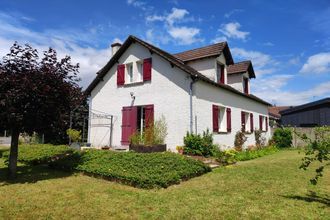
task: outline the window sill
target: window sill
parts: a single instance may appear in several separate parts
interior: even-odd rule
[[[231,132],[228,131],[220,131],[216,132],[213,133],[217,134],[227,134]]]
[[[126,87],[129,87],[139,85],[141,85],[145,82],[141,81],[136,81],[138,82],[132,82],[126,83],[122,86]]]

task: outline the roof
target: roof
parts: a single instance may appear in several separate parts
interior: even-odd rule
[[[282,116],[288,114],[295,113],[293,112],[298,112],[321,106],[323,106],[325,105],[330,107],[330,97],[328,97],[317,101],[304,104],[299,106],[293,107],[291,107],[288,109],[280,111],[280,113]]]
[[[248,72],[250,78],[255,78],[255,73],[252,64],[252,62],[248,60],[249,61],[244,61],[229,65],[228,64],[227,70],[227,74],[232,74],[243,73]]]
[[[223,52],[225,56],[227,61],[227,64],[231,64],[233,63],[233,59],[227,43],[228,42],[221,42],[215,44],[203,47],[185,51],[180,53],[174,54],[172,55],[175,57],[183,61],[183,62],[187,62],[204,58],[220,56]]]
[[[269,115],[270,115],[276,118],[281,118],[280,110],[281,111],[285,110],[291,107],[289,106],[271,106],[273,107],[268,107],[268,109]]]
[[[95,78],[87,88],[85,91],[85,94],[89,95],[94,88],[96,87],[99,82],[103,81],[103,77],[105,76],[112,66],[116,64],[119,58],[132,43],[138,43],[147,48],[151,52],[149,53],[154,53],[158,55],[166,60],[172,65],[176,67],[189,74],[192,78],[197,80],[201,80],[211,85],[222,88],[226,90],[239,95],[269,106],[272,105],[267,102],[251,94],[246,94],[239,91],[228,85],[223,84],[219,84],[215,82],[203,75],[193,68],[187,65],[181,60],[166,52],[134,36],[130,35],[127,39],[119,49],[108,62],[101,70],[97,72],[97,76]]]

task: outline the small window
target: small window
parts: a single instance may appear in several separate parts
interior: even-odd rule
[[[133,64],[131,63],[127,64],[126,63],[127,76],[129,84],[130,83],[132,83],[134,79],[133,78]]]
[[[139,61],[136,62],[137,66],[137,72],[136,81],[139,82],[143,81],[143,60]]]
[[[258,128],[262,131],[267,131],[267,126],[266,117],[264,116],[260,116],[260,123],[259,121],[260,125],[260,128]]]
[[[218,124],[219,128],[219,132],[227,132],[227,125],[226,112],[226,108],[224,107],[219,107],[218,121],[219,125]]]
[[[245,94],[249,94],[249,79],[247,78],[243,78],[243,90]]]
[[[222,84],[226,83],[225,82],[225,77],[224,70],[225,66],[221,64],[217,63],[216,74],[216,79],[217,83]]]
[[[250,113],[247,113],[246,111],[245,116],[245,131],[247,132],[251,132],[251,126]]]

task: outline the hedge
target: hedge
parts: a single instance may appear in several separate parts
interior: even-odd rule
[[[71,154],[74,150],[64,145],[57,145],[43,144],[40,144],[36,145],[20,145],[18,148],[18,161],[24,163],[34,165],[47,163],[57,158],[58,156],[62,156],[67,154]],[[7,151],[3,153],[3,157],[9,157],[9,151]]]
[[[279,151],[278,148],[270,146],[271,147],[265,147],[261,149],[255,150],[247,150],[239,152],[236,153],[235,156],[234,156],[237,161],[244,161],[253,159],[267,155],[269,155]]]
[[[144,153],[126,152],[119,152],[98,150],[92,149],[85,151],[79,151],[73,150],[66,146],[41,145],[29,146],[19,146],[19,152],[18,161],[34,165],[43,163],[48,164],[54,168],[75,171],[79,171],[89,175],[104,177],[110,180],[121,182],[135,187],[144,188],[167,187],[173,184],[179,183],[184,180],[210,172],[211,168],[203,163],[194,159],[173,153],[167,152],[142,154]]]

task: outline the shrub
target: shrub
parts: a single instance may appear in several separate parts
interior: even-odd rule
[[[207,172],[211,171],[210,167],[199,161],[177,154],[168,152],[147,154],[130,152],[121,152],[105,151],[93,149],[86,151],[76,151],[66,146],[40,145],[28,145],[19,147],[19,161],[33,165],[40,164],[49,164],[50,167],[70,171],[80,171],[89,174],[103,177],[130,185],[143,188],[166,187],[190,178],[201,175]]]
[[[81,171],[87,174],[95,175],[105,177],[111,180],[119,181],[132,186],[143,188],[166,187],[186,179],[201,175],[211,170],[208,166],[199,161],[176,154],[168,152],[147,154],[131,152],[122,152],[104,151],[91,149],[85,152],[80,152],[69,157],[52,162],[52,167],[60,168],[68,170],[74,170]]]
[[[269,147],[265,147],[260,149],[254,150],[247,150],[239,152],[238,151],[235,155],[235,159],[238,161],[244,161],[253,159],[267,155],[272,154],[276,152],[278,152],[278,150],[276,147],[270,146]]]
[[[280,148],[287,148],[292,146],[292,131],[288,128],[277,128],[274,133],[273,136],[272,141],[275,145],[276,146]]]
[[[38,145],[22,145],[18,147],[18,161],[21,162],[34,165],[39,164],[44,164],[49,162],[55,158],[63,155],[72,153],[74,149],[68,148],[70,147],[64,145],[60,145],[56,146],[47,144],[40,144]],[[9,151],[5,151],[7,152],[4,152],[4,157],[9,157]]]
[[[260,148],[264,147],[266,142],[266,138],[262,136],[262,131],[260,130],[254,130],[255,139],[256,143],[256,147],[259,148]]]
[[[213,156],[213,154],[215,147],[213,144],[213,138],[212,134],[207,128],[207,130],[203,132],[203,135],[197,134],[192,134],[188,132],[184,138],[184,143],[185,145],[184,150],[186,154],[204,156]]]
[[[236,152],[237,151],[241,151],[243,150],[243,146],[247,139],[247,137],[246,137],[244,132],[242,130],[240,131],[239,131],[236,133],[234,143]]]
[[[73,129],[67,129],[67,131],[66,132],[69,137],[72,141],[73,142],[79,142],[81,139],[81,131],[80,131]]]
[[[216,156],[216,160],[220,163],[224,165],[227,165],[236,163],[235,154],[236,156],[237,152],[235,149],[228,149],[230,150],[220,151],[218,152]]]
[[[319,127],[315,128],[315,139],[313,140],[310,138],[306,136],[306,134],[296,134],[307,144],[308,144],[307,148],[305,151],[305,158],[304,156],[300,169],[308,170],[307,169],[310,165],[316,161],[320,163],[319,167],[315,170],[316,174],[315,174],[314,178],[310,179],[310,182],[314,185],[318,184],[317,183],[319,178],[323,176],[324,169],[325,167],[330,165],[329,161],[330,159],[330,126],[326,126],[322,127]]]
[[[154,124],[150,124],[147,128],[145,128],[141,136],[140,131],[136,131],[133,135],[130,136],[130,143],[133,144],[138,145],[136,144],[141,144],[149,146],[163,144],[165,144],[165,140],[168,133],[167,132],[167,126],[166,121],[164,116],[160,116],[162,117],[160,119],[155,121]]]

